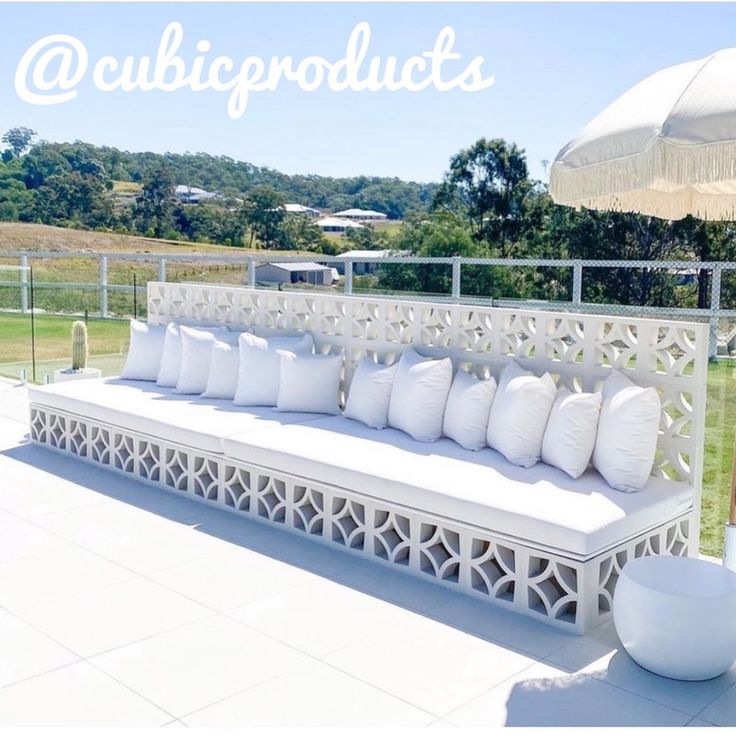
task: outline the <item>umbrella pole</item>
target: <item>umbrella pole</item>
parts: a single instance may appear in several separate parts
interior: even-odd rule
[[[725,528],[724,551],[723,564],[736,572],[736,440],[734,446],[734,452],[730,493],[730,501],[729,518]]]

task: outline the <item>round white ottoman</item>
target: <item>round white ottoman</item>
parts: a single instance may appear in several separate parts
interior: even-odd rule
[[[718,676],[730,668],[736,660],[736,573],[716,564],[699,559],[667,556],[650,556],[632,560],[624,566],[614,593],[613,614],[616,631],[628,653],[639,665],[659,675],[682,680],[704,680]]]

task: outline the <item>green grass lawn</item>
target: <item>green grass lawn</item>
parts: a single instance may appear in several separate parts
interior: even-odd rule
[[[736,361],[722,361],[709,367],[701,544],[701,549],[705,554],[720,556],[722,552],[723,528],[727,517],[734,435],[736,431]],[[90,365],[101,369],[105,375],[116,375],[121,368],[128,343],[128,320],[98,320],[90,319],[88,325]],[[71,325],[75,318],[40,315],[36,318],[37,378],[40,382],[45,374],[69,364]],[[30,377],[30,322],[28,316],[0,314],[0,374],[18,378],[21,368],[26,368]]]

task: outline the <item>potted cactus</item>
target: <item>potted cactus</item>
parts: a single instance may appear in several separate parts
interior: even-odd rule
[[[101,370],[87,367],[88,348],[87,329],[85,322],[79,321],[75,321],[72,326],[72,364],[70,368],[57,369],[54,373],[54,382],[77,380],[85,378],[97,378],[101,377]]]

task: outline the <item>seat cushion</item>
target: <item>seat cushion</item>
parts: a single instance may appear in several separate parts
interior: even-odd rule
[[[107,378],[55,384],[29,388],[30,402],[86,417],[92,420],[214,453],[222,452],[222,438],[251,429],[260,429],[270,425],[283,425],[291,422],[313,420],[325,415],[294,413],[281,413],[270,407],[237,407],[229,400],[207,399],[173,393],[173,389],[161,387],[152,382]]]
[[[479,527],[585,559],[680,514],[692,505],[692,488],[687,484],[651,477],[642,493],[628,494],[615,491],[592,468],[575,480],[560,470],[541,463],[527,470],[511,464],[490,447],[473,453],[444,438],[430,445],[412,440],[409,436],[395,429],[376,430],[344,417],[330,417],[304,424],[272,425],[228,437],[222,443],[226,456],[344,488]]]

